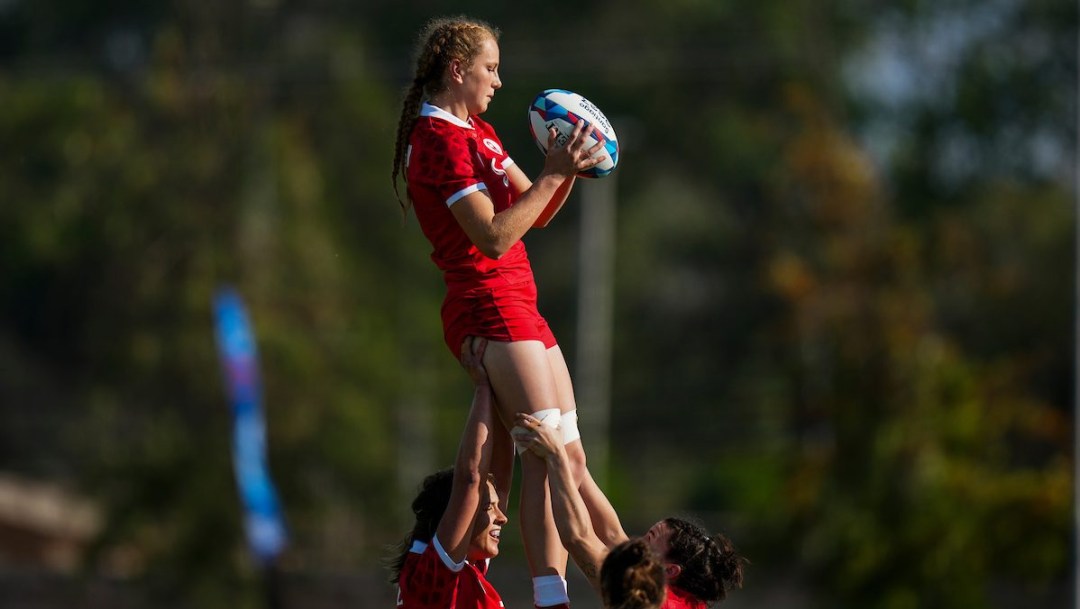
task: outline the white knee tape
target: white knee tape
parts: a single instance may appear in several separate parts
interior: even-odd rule
[[[560,422],[564,445],[567,445],[575,441],[580,440],[581,435],[578,426],[578,414],[576,409],[562,414]]]
[[[557,408],[539,410],[531,415],[540,421],[543,426],[557,429],[560,427],[561,417],[561,411]],[[511,431],[518,454],[522,454],[527,449],[520,444],[516,438],[517,433],[523,432],[528,433],[528,430],[519,426],[515,426]]]

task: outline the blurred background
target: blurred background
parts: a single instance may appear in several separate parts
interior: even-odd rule
[[[415,33],[429,17],[462,12],[500,26],[503,86],[486,115],[515,159],[532,176],[543,164],[526,125],[526,108],[538,91],[555,86],[580,92],[604,110],[619,135],[623,155],[615,175],[580,184],[552,227],[526,235],[546,314],[575,374],[590,461],[630,532],[642,532],[662,516],[679,513],[729,535],[750,560],[745,585],[722,606],[791,608],[1065,608],[1072,597],[1072,425],[1076,256],[1077,4],[1063,0],[951,0],[935,2],[630,0],[583,3],[290,0],[131,1],[0,0],[0,605],[7,607],[388,607],[395,600],[383,563],[411,527],[410,501],[423,474],[451,464],[471,394],[470,384],[443,343],[438,314],[444,287],[413,216],[403,220],[389,180],[402,91],[410,83]],[[260,353],[268,462],[290,537],[270,586],[246,546],[230,451],[233,420],[213,336],[212,296],[222,285],[233,285],[247,304]],[[531,605],[514,505],[492,577],[510,608]],[[574,607],[600,606],[571,567]]]

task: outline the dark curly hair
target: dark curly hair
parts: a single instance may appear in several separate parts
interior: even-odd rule
[[[396,584],[399,580],[401,572],[413,541],[431,542],[449,503],[453,482],[453,470],[449,468],[432,473],[424,479],[419,492],[410,505],[415,516],[415,523],[412,531],[396,548],[396,557],[391,560],[389,568],[391,572],[390,582]]]
[[[739,555],[730,539],[719,533],[711,535],[701,526],[680,518],[673,517],[663,520],[671,532],[666,560],[681,566],[681,572],[671,584],[707,603],[723,601],[730,590],[742,587],[744,566],[746,559]]]
[[[666,583],[663,563],[643,539],[639,538],[621,543],[612,548],[603,561],[600,572],[601,595],[606,609],[658,609],[665,599]]]

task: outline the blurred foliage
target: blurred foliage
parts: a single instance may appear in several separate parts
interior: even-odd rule
[[[618,248],[610,495],[632,531],[668,512],[689,512],[732,535],[753,561],[749,587],[769,587],[770,574],[794,574],[824,607],[986,607],[1001,581],[1036,594],[1068,577],[1074,260],[1075,88],[1076,7],[1060,0],[878,4],[647,2],[583,5],[555,1],[550,11],[578,15],[555,28],[496,3],[462,8],[502,27],[503,88],[488,115],[523,168],[534,173],[541,161],[524,127],[524,107],[541,88],[577,89],[606,109],[625,145],[618,180]],[[219,284],[235,284],[246,297],[256,326],[264,378],[271,464],[293,536],[282,567],[293,573],[370,570],[408,527],[407,501],[424,471],[450,463],[470,391],[441,340],[438,312],[443,287],[413,218],[402,220],[389,180],[400,88],[408,81],[412,36],[438,3],[247,2],[87,3],[57,1],[0,3],[0,186],[0,468],[75,484],[107,507],[108,524],[86,558],[87,572],[131,579],[165,598],[180,594],[196,606],[254,606],[258,591],[243,546],[228,450],[229,417],[210,329],[210,297]],[[543,294],[541,305],[573,360],[577,196],[551,228],[526,237]]]

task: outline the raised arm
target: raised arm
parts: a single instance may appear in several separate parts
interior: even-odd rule
[[[503,513],[507,513],[509,506],[509,495],[511,490],[515,455],[515,448],[507,426],[499,415],[500,410],[496,401],[491,429],[492,444],[491,471],[500,509]]]
[[[590,515],[574,482],[569,460],[563,445],[561,432],[556,429],[541,425],[539,420],[525,413],[519,413],[513,436],[536,454],[543,457],[547,466],[551,500],[555,522],[562,542],[582,572],[599,594],[600,590],[599,574],[601,565],[608,549],[595,533],[591,523]]]
[[[514,188],[526,187],[511,207],[497,213],[487,192],[483,190],[470,193],[451,206],[452,213],[472,242],[482,253],[491,258],[500,258],[544,215],[549,221],[554,212],[544,213],[554,201],[558,201],[558,208],[562,205],[577,173],[597,164],[605,157],[591,158],[604,144],[588,147],[590,133],[595,128],[591,125],[583,130],[584,122],[579,122],[565,146],[555,147],[554,128],[549,135],[549,149],[543,169],[535,182],[529,182],[522,172],[513,165],[507,170],[514,179]]]
[[[486,482],[491,460],[492,446],[492,426],[500,424],[494,420],[493,409],[494,397],[485,372],[480,364],[487,340],[467,338],[462,347],[461,361],[475,384],[471,409],[465,425],[454,466],[453,481],[450,499],[436,532],[439,542],[452,560],[459,563],[465,559],[469,550],[473,524]]]
[[[628,540],[628,537],[623,529],[617,513],[606,496],[593,479],[590,472],[587,470],[579,488],[579,493],[588,510],[596,536],[610,549],[619,544]]]

